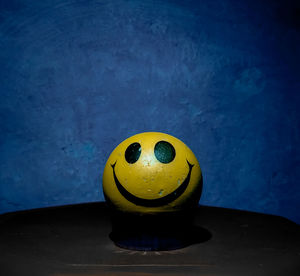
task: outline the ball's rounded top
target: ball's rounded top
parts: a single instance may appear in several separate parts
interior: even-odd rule
[[[115,208],[121,211],[133,213],[155,213],[180,211],[185,208],[193,206],[197,204],[201,194],[202,188],[202,176],[199,164],[194,154],[183,142],[171,135],[159,132],[145,132],[131,136],[119,144],[113,151],[109,157],[105,166],[103,176],[103,189],[106,200]]]

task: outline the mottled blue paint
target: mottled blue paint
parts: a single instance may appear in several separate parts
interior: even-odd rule
[[[75,0],[48,0],[40,1],[18,0],[1,0],[0,8],[0,212],[56,205],[103,200],[101,178],[106,159],[117,144],[131,135],[146,131],[160,131],[174,135],[189,145],[199,159],[204,176],[203,204],[243,209],[281,215],[300,223],[300,211],[299,99],[299,8],[294,1],[239,1],[229,0],[205,1],[145,0],[141,1]]]

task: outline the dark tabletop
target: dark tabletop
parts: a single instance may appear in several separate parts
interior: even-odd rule
[[[19,275],[41,276],[46,275],[60,276],[83,275],[93,276],[100,275],[203,275],[211,276],[216,275],[271,275],[300,276],[300,226],[282,217],[221,208],[201,206],[197,211],[195,221],[199,234],[210,233],[209,237],[182,249],[166,251],[136,251],[119,248],[110,240],[111,224],[108,210],[104,203],[92,203],[11,213],[0,216],[0,275],[6,276]]]

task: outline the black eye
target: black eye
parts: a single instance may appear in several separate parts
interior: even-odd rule
[[[169,143],[165,141],[161,141],[155,144],[154,153],[156,157],[160,162],[164,163],[168,163],[172,161],[175,157],[175,150],[173,146]]]
[[[138,143],[131,143],[133,144],[129,145],[125,152],[125,158],[127,162],[132,164],[136,162],[139,158],[141,153],[141,145]]]

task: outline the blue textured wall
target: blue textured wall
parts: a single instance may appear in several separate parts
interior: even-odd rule
[[[204,188],[201,204],[250,210],[281,215],[300,223],[300,163],[299,144],[300,140],[299,29],[299,10],[292,1],[237,1],[233,0],[205,1],[149,1],[66,0],[58,1],[0,0],[0,7],[0,189],[0,212],[56,205],[103,200],[101,178],[106,159],[117,144],[129,136],[144,131],[162,131],[182,139],[195,152],[204,172]]]

